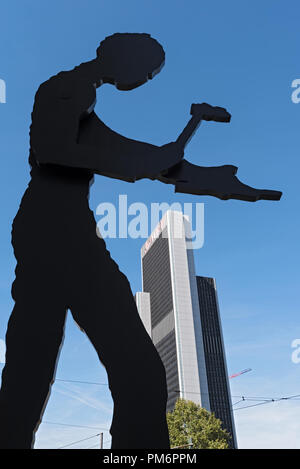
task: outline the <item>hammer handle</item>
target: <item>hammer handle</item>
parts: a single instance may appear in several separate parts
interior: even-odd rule
[[[184,129],[177,139],[176,142],[182,146],[184,148],[190,140],[199,126],[201,122],[202,118],[202,115],[193,115]]]

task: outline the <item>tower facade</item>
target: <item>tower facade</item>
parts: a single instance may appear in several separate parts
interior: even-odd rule
[[[224,427],[230,434],[232,438],[232,446],[237,447],[235,429],[228,375],[224,343],[218,301],[215,278],[196,276],[197,282],[201,324],[202,329],[208,388],[211,410],[222,422]]]
[[[232,436],[233,446],[235,446],[235,435],[222,332],[214,280],[196,276],[195,271],[193,250],[189,249],[191,228],[188,218],[179,211],[167,211],[141,249],[143,292],[136,293],[136,300],[139,313],[147,331],[160,355],[166,370],[168,393],[167,411],[173,410],[177,398],[190,400],[215,413]],[[219,346],[217,350],[211,348],[214,339]]]

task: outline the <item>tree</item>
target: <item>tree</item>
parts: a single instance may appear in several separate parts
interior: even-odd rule
[[[171,447],[184,446],[187,448],[192,444],[192,449],[229,449],[230,434],[222,428],[220,420],[216,418],[214,414],[209,412],[205,409],[193,402],[182,399],[178,399],[172,412],[167,413],[167,420],[170,437]]]

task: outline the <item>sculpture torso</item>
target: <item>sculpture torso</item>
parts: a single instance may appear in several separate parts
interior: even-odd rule
[[[43,229],[44,237],[56,230],[60,233],[62,224],[65,232],[74,229],[77,220],[87,219],[94,222],[88,202],[89,188],[93,181],[93,171],[77,168],[73,168],[56,165],[39,165],[36,159],[34,149],[34,142],[40,139],[54,149],[61,151],[69,140],[76,144],[79,137],[80,120],[90,118],[86,113],[96,99],[96,92],[93,85],[82,83],[80,75],[73,72],[62,72],[41,85],[36,94],[32,115],[32,123],[30,129],[30,147],[29,163],[31,167],[31,179],[23,197],[18,213],[14,221],[14,233],[18,226],[23,232]]]

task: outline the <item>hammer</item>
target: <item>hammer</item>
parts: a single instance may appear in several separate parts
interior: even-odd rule
[[[182,132],[179,136],[176,141],[179,144],[184,148],[190,140],[199,126],[202,120],[220,122],[230,122],[231,116],[226,110],[225,108],[212,106],[206,103],[199,104],[192,104],[191,106],[190,113],[192,117]]]

